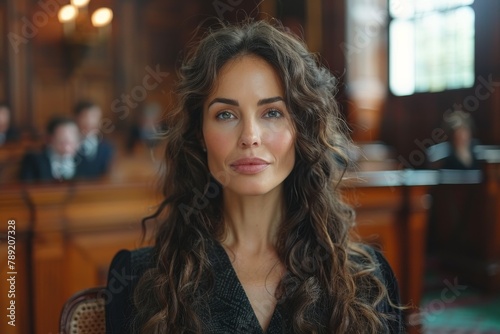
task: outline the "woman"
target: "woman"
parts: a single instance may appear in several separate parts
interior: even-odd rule
[[[396,282],[389,266],[380,254],[351,240],[349,234],[354,221],[353,210],[341,202],[338,186],[347,162],[344,150],[348,143],[334,98],[335,80],[295,37],[265,22],[248,22],[239,26],[227,26],[207,34],[189,55],[179,70],[178,107],[170,113],[169,131],[166,135],[164,200],[155,217],[158,223],[154,248],[119,252],[111,265],[108,288],[107,327],[109,332],[173,333],[399,333],[401,323]]]

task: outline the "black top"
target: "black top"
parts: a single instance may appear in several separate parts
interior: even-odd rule
[[[86,179],[98,178],[103,176],[109,171],[113,157],[114,153],[114,148],[109,142],[104,140],[100,140],[97,147],[97,150],[94,156],[90,157],[83,153],[82,149],[79,150],[75,158],[76,162],[77,173],[79,178]]]
[[[18,141],[20,137],[20,134],[18,130],[12,126],[11,126],[7,128],[7,129],[4,133],[0,133],[0,146],[4,144],[11,143]]]
[[[472,159],[471,161],[471,165],[468,166],[463,163],[458,157],[457,151],[453,150],[452,150],[451,154],[446,157],[443,161],[441,168],[444,169],[468,170],[476,170],[481,168],[480,164],[474,152],[473,148],[470,149]]]
[[[21,180],[26,181],[53,181],[57,179],[52,175],[51,165],[49,151],[45,149],[41,152],[29,152],[25,154],[21,162],[20,174],[19,176]]]
[[[72,180],[93,179],[104,175],[109,169],[113,153],[113,147],[108,143],[103,141],[99,143],[96,154],[92,159],[86,157],[79,153],[73,158],[75,166],[74,174],[71,178]],[[27,152],[24,156],[21,162],[19,177],[21,181],[60,181],[52,174],[51,157],[48,147],[46,147],[39,152]]]
[[[259,334],[263,332],[242,286],[223,247],[217,243],[213,243],[213,247],[209,250],[208,255],[213,267],[214,276],[214,289],[208,301],[208,309],[197,313],[205,326],[204,333]],[[142,248],[134,251],[123,250],[116,254],[110,266],[108,278],[108,288],[106,308],[106,333],[132,333],[130,327],[134,314],[133,299],[133,291],[142,273],[153,265],[152,248]],[[399,294],[397,282],[389,265],[383,256],[370,248],[370,251],[379,263],[379,268],[376,274],[386,285],[391,299],[395,304],[399,304]],[[277,304],[266,333],[275,334],[292,333],[290,326],[291,322],[281,304]],[[393,315],[394,321],[390,321],[388,333],[395,334],[403,333],[401,311],[390,306],[389,302],[385,301],[379,304],[378,310],[382,313]],[[328,319],[328,314],[323,314],[322,318]],[[319,314],[326,313],[318,308]]]

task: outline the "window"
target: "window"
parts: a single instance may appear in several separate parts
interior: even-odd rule
[[[475,12],[470,6],[475,0],[389,0],[389,12],[391,20],[389,27],[389,84],[392,94],[400,96],[409,95],[419,92],[437,92],[446,90],[471,87],[474,83],[474,28]]]

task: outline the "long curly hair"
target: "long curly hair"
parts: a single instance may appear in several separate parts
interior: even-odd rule
[[[293,170],[284,182],[286,215],[279,228],[276,248],[279,258],[287,270],[276,291],[276,298],[293,320],[291,326],[294,333],[384,333],[387,324],[383,315],[378,313],[376,307],[389,293],[374,273],[376,266],[366,249],[352,240],[351,231],[355,219],[353,210],[342,202],[338,185],[348,163],[347,149],[350,143],[335,97],[337,81],[332,75],[306,47],[302,41],[279,24],[260,21],[248,21],[237,25],[223,25],[210,31],[192,48],[179,69],[176,107],[168,114],[168,130],[165,135],[165,172],[163,186],[164,200],[153,217],[156,222],[154,254],[155,266],[144,273],[135,290],[134,301],[136,310],[135,329],[142,333],[203,333],[203,325],[195,310],[203,306],[214,276],[207,253],[210,242],[221,237],[223,231],[221,199],[223,188],[209,173],[206,156],[201,143],[203,104],[213,88],[221,68],[230,60],[243,55],[256,55],[272,65],[282,79],[287,107],[291,114],[296,133],[295,151],[296,161]],[[320,321],[314,317],[313,307],[321,302],[322,309],[327,309],[329,318]],[[354,257],[363,259],[355,262]]]

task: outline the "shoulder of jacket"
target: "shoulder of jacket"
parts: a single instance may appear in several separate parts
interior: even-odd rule
[[[137,273],[141,274],[146,270],[154,266],[153,247],[143,247],[130,251],[130,258],[132,270]]]
[[[369,253],[370,259],[367,258],[363,256],[359,255],[352,255],[351,260],[361,265],[367,265],[369,260],[371,260],[375,265],[374,275],[384,284],[386,280],[384,274],[384,270],[385,270],[384,266],[387,264],[383,256],[380,251],[369,245],[365,244],[360,244],[361,248],[367,253]]]

